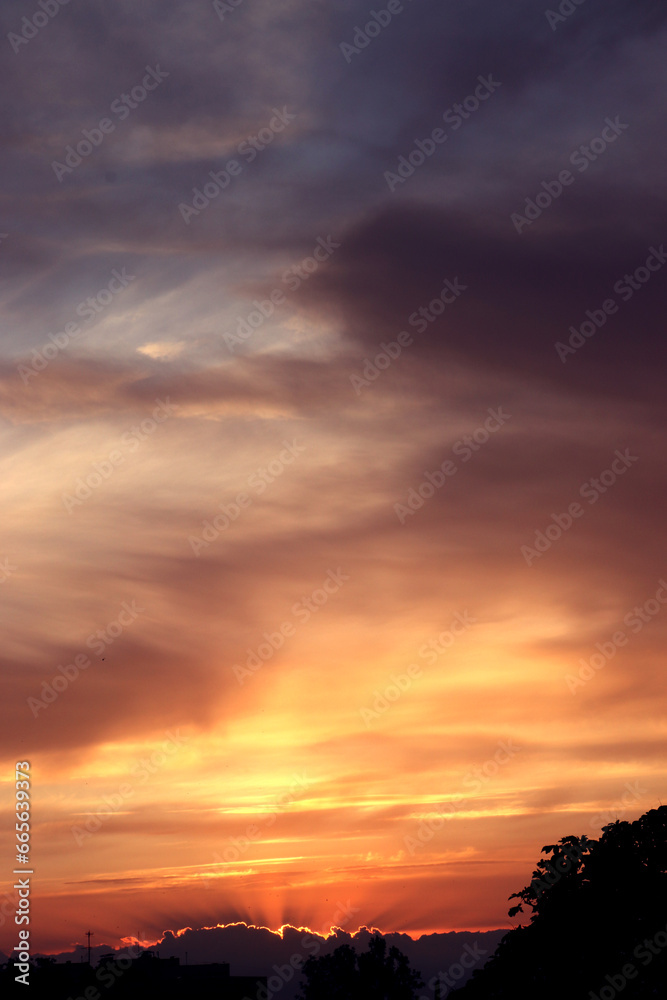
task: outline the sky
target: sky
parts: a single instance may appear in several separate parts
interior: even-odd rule
[[[568,834],[596,836],[607,821],[635,818],[664,800],[667,774],[664,651],[667,593],[663,514],[665,206],[659,194],[664,169],[665,9],[657,0],[590,0],[546,8],[536,0],[395,0],[372,7],[357,0],[152,0],[31,5],[3,4],[0,106],[5,153],[0,170],[0,354],[2,691],[0,737],[4,843],[0,949],[13,945],[14,764],[31,763],[32,937],[40,951],[66,951],[89,931],[108,945],[232,923],[408,933],[509,928],[507,897],[528,883],[542,846]]]

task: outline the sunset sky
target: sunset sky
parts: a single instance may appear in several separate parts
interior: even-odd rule
[[[664,544],[665,291],[667,216],[663,197],[666,10],[657,0],[590,0],[546,9],[540,0],[378,0],[217,0],[91,0],[59,6],[42,25],[41,6],[9,0],[2,9],[0,210],[2,511],[2,867],[0,951],[13,946],[13,762],[30,760],[33,784],[33,939],[42,951],[64,950],[93,930],[98,944],[238,921],[267,926],[370,926],[408,933],[509,927],[507,896],[527,884],[542,846],[570,833],[594,836],[616,816],[630,820],[667,800],[667,559]]]

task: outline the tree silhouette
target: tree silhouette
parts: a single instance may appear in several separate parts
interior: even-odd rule
[[[642,1000],[666,996],[667,970],[667,806],[663,806],[630,823],[617,821],[604,827],[600,840],[570,836],[541,849],[550,858],[539,860],[530,885],[509,897],[521,901],[509,910],[510,917],[524,912],[525,905],[532,910],[529,924],[513,929],[503,938],[494,956],[467,984],[455,993],[456,1000],[525,1000],[546,1000],[612,998],[622,990],[624,1000]]]
[[[306,982],[299,1000],[415,1000],[417,990],[422,984],[421,976],[410,968],[408,958],[393,945],[388,951],[385,939],[377,934],[370,938],[367,952],[359,954],[349,945],[343,945],[335,949],[332,954],[318,957],[310,957],[305,963],[302,971]]]

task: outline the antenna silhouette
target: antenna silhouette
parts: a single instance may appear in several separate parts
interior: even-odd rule
[[[94,932],[87,931],[86,934],[88,941],[87,949],[88,959],[88,964],[91,965],[91,947],[90,940],[91,936],[94,936]]]

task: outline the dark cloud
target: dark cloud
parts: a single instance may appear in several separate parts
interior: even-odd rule
[[[213,928],[186,929],[177,933],[168,930],[156,944],[161,958],[177,956],[183,965],[227,961],[232,975],[249,976],[275,975],[275,967],[289,969],[292,956],[302,956],[304,962],[310,955],[329,955],[337,946],[350,945],[359,952],[367,950],[371,935],[381,933],[376,929],[363,928],[352,933],[339,929],[327,938],[303,928],[285,926],[279,935],[262,927],[232,924]],[[424,981],[424,994],[431,995],[435,992],[426,985],[431,978],[447,971],[451,965],[460,961],[461,956],[473,954],[488,959],[495,949],[504,931],[490,931],[477,933],[424,934],[415,940],[404,934],[383,934],[388,946],[395,946],[408,956],[411,966],[420,972]],[[286,1000],[292,1000],[298,991],[301,977],[292,973],[288,981],[283,980],[279,993]],[[90,950],[94,961],[111,950],[108,945],[99,945]],[[78,951],[56,955],[58,961],[75,960],[70,956],[78,955]]]

